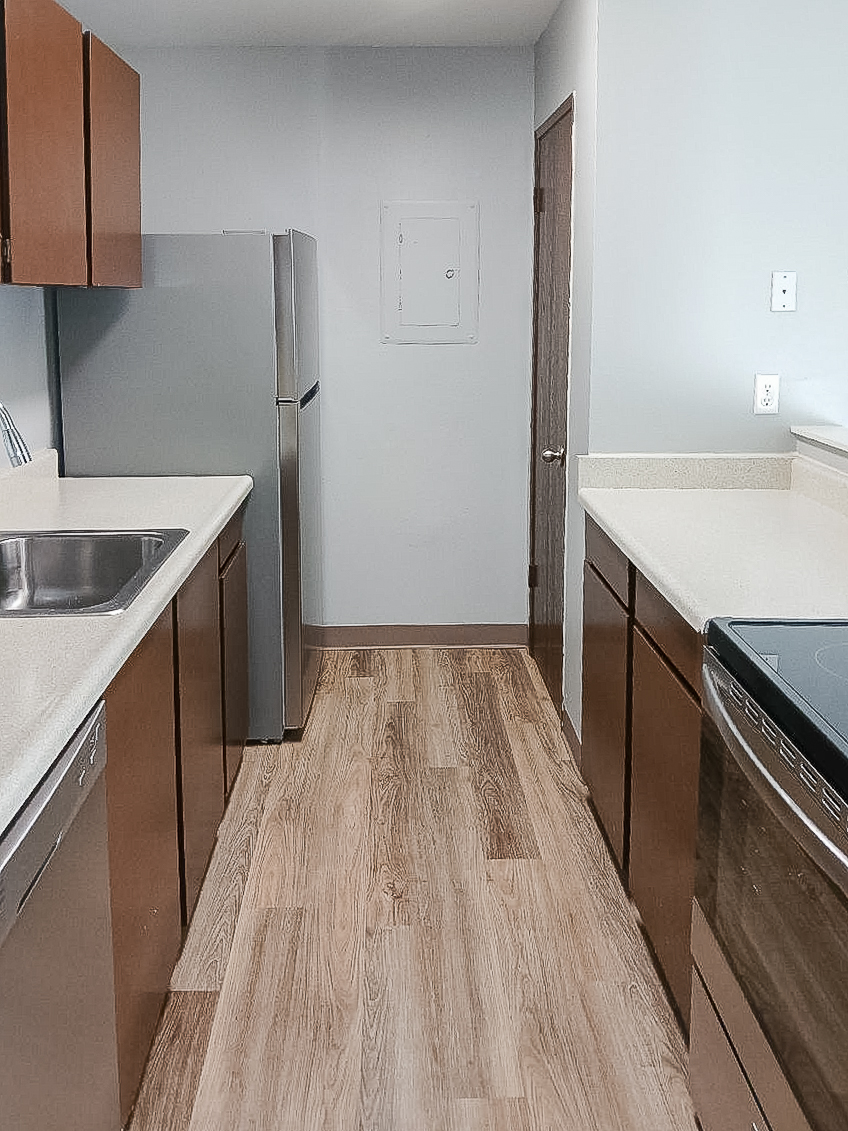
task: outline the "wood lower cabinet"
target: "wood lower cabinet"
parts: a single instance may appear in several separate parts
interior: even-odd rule
[[[222,693],[224,728],[224,760],[226,789],[229,794],[240,766],[249,727],[248,613],[247,560],[245,543],[240,540],[224,562],[219,574],[221,625]]]
[[[247,729],[247,611],[245,543],[237,542],[219,577],[219,544],[210,548],[116,676],[105,695],[107,747],[106,783],[121,1116],[123,1125],[129,1117],[181,945],[216,838],[225,803],[223,695],[229,695],[228,713],[233,737],[232,776],[240,760]]]
[[[176,625],[176,652],[178,668],[177,741],[181,804],[182,866],[184,921],[187,926],[196,902],[224,809],[225,793],[224,770],[218,562],[217,545],[212,545],[179,591],[174,602]]]
[[[109,855],[121,1115],[124,1124],[130,1113],[182,940],[175,762],[175,726],[172,609],[168,606],[124,665],[106,692],[107,769],[106,773]]]
[[[629,746],[628,733],[631,620],[630,612],[618,599],[593,566],[588,561],[584,567],[583,604],[584,613],[583,646],[582,772],[589,789],[595,810],[620,869],[626,870],[629,816]]]
[[[3,0],[5,65],[0,80],[2,104],[2,196],[3,282],[34,285],[59,284],[85,285],[87,281],[85,142],[84,125],[83,39],[81,24],[52,0]]]
[[[690,928],[694,883],[701,716],[699,700],[636,625],[633,642],[629,887],[684,1023],[688,1027],[691,985]]]
[[[700,756],[700,698],[703,639],[633,565],[616,544],[587,515],[584,596],[582,771],[598,818],[636,906],[684,1025],[688,1024],[691,982],[689,949],[696,843],[698,776]]]

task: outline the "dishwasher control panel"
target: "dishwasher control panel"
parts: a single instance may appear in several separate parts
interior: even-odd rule
[[[0,839],[0,948],[6,938],[94,784],[104,769],[106,761],[105,707],[102,701],[90,714],[54,763],[27,803]]]

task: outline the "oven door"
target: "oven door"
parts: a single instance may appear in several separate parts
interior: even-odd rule
[[[819,1131],[848,1128],[848,808],[708,651],[704,671],[704,721],[702,735],[696,899],[812,1128]]]

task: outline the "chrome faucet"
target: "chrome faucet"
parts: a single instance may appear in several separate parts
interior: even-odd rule
[[[16,426],[10,414],[4,405],[0,402],[0,430],[2,434],[4,443],[11,465],[15,467],[30,462],[32,458],[28,447]]]

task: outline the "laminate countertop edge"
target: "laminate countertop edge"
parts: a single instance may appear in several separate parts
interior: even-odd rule
[[[758,618],[848,618],[848,576],[844,564],[848,559],[848,475],[816,464],[804,456],[790,453],[776,456],[707,457],[611,457],[613,466],[601,467],[606,457],[581,457],[579,499],[585,510],[694,629],[701,632],[711,617],[734,616]],[[635,469],[638,484],[640,465],[650,471],[648,481],[661,486],[594,486],[594,482],[622,482],[622,471]],[[695,467],[712,458],[724,464],[714,463],[699,487]],[[734,481],[732,460],[745,476]]]
[[[0,663],[4,675],[0,685],[0,837],[15,817],[119,670],[250,492],[254,483],[249,476],[189,476],[102,478],[58,478],[55,463],[48,455],[23,468],[15,479],[7,475],[0,480],[0,531],[186,528],[189,532],[125,611],[113,614],[0,618]]]

